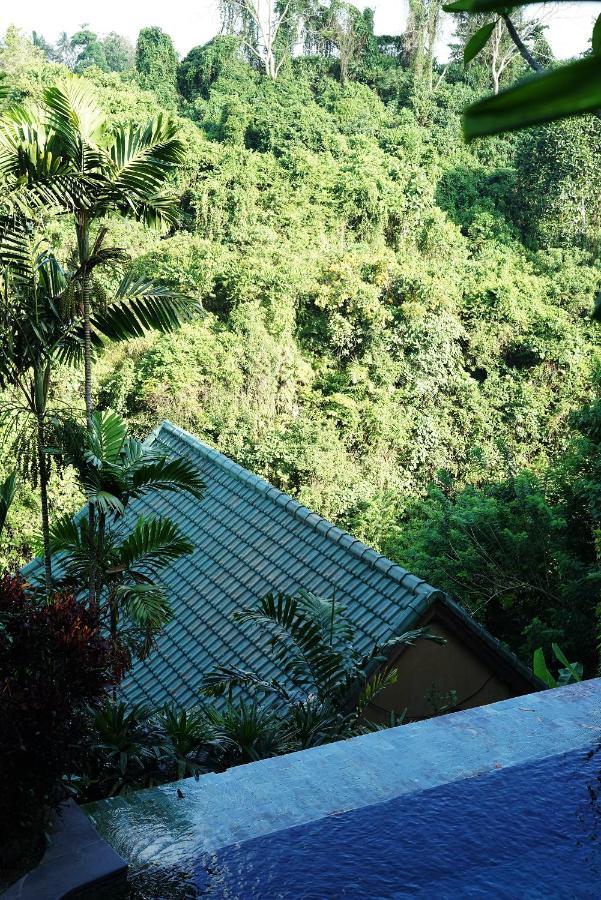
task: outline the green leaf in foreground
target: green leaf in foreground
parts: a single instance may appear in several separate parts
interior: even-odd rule
[[[14,498],[16,491],[16,473],[11,473],[0,485],[0,532],[1,532],[5,522],[9,508]]]
[[[449,3],[443,6],[444,11],[449,13],[466,12],[470,13],[505,12],[513,8],[536,4],[540,0],[502,0],[502,3],[497,0],[455,0],[455,2]],[[571,0],[557,0],[557,2],[571,2]]]
[[[598,55],[601,54],[601,13],[597,19],[594,26],[592,37],[592,47],[593,53]]]
[[[566,117],[595,111],[601,107],[601,56],[594,55],[544,73],[533,76],[515,87],[508,89],[493,97],[489,97],[469,107],[464,115],[464,133],[467,140],[482,136],[518,129]]]
[[[464,64],[467,65],[485,46],[489,40],[495,27],[495,21],[484,25],[474,33],[464,48]]]
[[[546,684],[548,688],[553,688],[557,686],[556,680],[549,670],[547,666],[542,648],[538,648],[534,653],[533,660],[533,669],[535,676],[539,678],[542,682]]]

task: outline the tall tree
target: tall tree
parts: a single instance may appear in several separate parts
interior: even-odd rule
[[[55,61],[59,62],[73,70],[77,61],[78,54],[77,50],[73,47],[71,37],[63,30],[60,34],[54,49],[54,57]]]
[[[93,66],[99,67],[102,71],[108,71],[108,67],[103,43],[98,37],[96,33],[92,31],[84,24],[79,31],[72,35],[71,40],[71,47],[75,55],[75,62],[73,67],[76,72],[80,73]]]
[[[82,347],[74,328],[72,318],[68,311],[63,312],[61,299],[66,287],[66,280],[60,266],[46,246],[37,242],[24,226],[5,220],[0,226],[0,263],[4,268],[1,276],[2,296],[0,303],[0,389],[15,389],[18,398],[16,404],[6,403],[2,416],[3,424],[9,426],[13,434],[18,432],[18,425],[23,413],[34,422],[37,478],[40,490],[44,566],[46,594],[51,592],[52,574],[49,538],[48,467],[46,448],[47,413],[53,363],[58,359],[70,359],[81,354]]]
[[[303,12],[304,45],[308,52],[326,56],[336,56],[339,61],[341,82],[345,84],[373,35],[373,17],[370,10],[360,12],[354,5],[338,0],[331,0],[325,4],[318,2],[307,7]]]
[[[511,17],[516,7],[532,5],[536,0],[512,0],[508,3],[501,0],[456,0],[443,8],[448,12],[474,15],[485,13],[495,17],[475,34],[472,44],[466,47],[466,58],[472,59],[485,46],[494,30],[493,22],[497,16],[502,19],[521,56],[536,75],[525,83],[516,85],[499,95],[486,98],[468,108],[464,115],[464,132],[467,139],[514,130],[567,117],[591,113],[601,118],[601,15],[597,18],[591,38],[591,54],[584,58],[556,67],[548,69],[528,50]]]
[[[238,36],[250,59],[255,61],[262,70],[273,80],[277,77],[284,62],[289,58],[298,37],[298,26],[299,18],[297,6],[293,0],[219,0],[223,27],[227,33]]]
[[[178,58],[171,38],[158,27],[148,27],[141,30],[138,37],[135,54],[135,66],[138,73],[141,86],[154,92],[164,106],[173,107],[177,100],[177,76]]]
[[[110,32],[103,40],[103,45],[107,66],[110,71],[123,72],[132,70],[135,66],[135,52],[134,48],[127,38],[114,32]]]
[[[0,389],[15,389],[18,398],[14,404],[7,401],[0,420],[18,435],[18,424],[23,415],[34,424],[37,474],[40,491],[46,589],[49,593],[53,583],[49,539],[49,523],[47,441],[47,420],[55,366],[60,363],[81,363],[84,350],[81,309],[78,299],[80,271],[69,273],[64,270],[45,244],[36,239],[29,223],[6,219],[0,226],[0,255],[2,294],[0,302]],[[90,320],[91,336],[96,345],[104,339],[117,340],[138,336],[145,329],[147,314],[153,315],[153,307],[176,305],[186,300],[165,285],[132,279],[126,274],[114,297],[104,301],[104,310]],[[124,255],[118,250],[100,250],[89,259],[89,275],[101,266],[119,259]]]
[[[84,389],[87,424],[92,428],[92,272],[97,259],[111,259],[115,249],[104,247],[107,230],[98,221],[112,212],[133,216],[157,226],[173,223],[177,216],[177,200],[160,192],[170,172],[182,159],[183,147],[177,137],[175,123],[160,116],[144,126],[130,125],[111,130],[105,117],[86,84],[74,78],[64,88],[52,87],[45,91],[41,108],[21,104],[8,110],[0,122],[0,174],[5,180],[5,204],[14,210],[25,211],[31,216],[41,216],[48,207],[61,209],[72,217],[75,230],[79,290],[83,325]],[[134,302],[119,309],[118,319],[140,333],[144,328],[173,329],[192,311],[191,303],[180,296],[176,297],[150,297],[141,305]],[[90,530],[92,534],[94,509],[90,507]]]
[[[502,81],[511,82],[524,70],[523,52],[513,38],[503,17],[499,17],[495,20],[488,15],[470,16],[463,13],[458,15],[455,34],[458,42],[452,47],[452,58],[456,61],[463,60],[466,47],[470,47],[470,41],[477,40],[476,35],[490,33],[484,46],[477,54],[478,61],[489,73],[489,81],[486,88],[498,94]],[[526,18],[521,10],[516,10],[512,16],[511,22],[515,32],[519,31],[521,47],[534,59],[534,53],[541,66],[549,63],[551,58],[550,49],[543,38],[543,26],[538,18]]]
[[[416,84],[425,85],[431,92],[432,86],[435,44],[439,32],[442,7],[442,0],[409,0],[409,15],[404,37],[405,54],[413,71]]]
[[[58,208],[71,216],[75,230],[84,331],[86,415],[89,423],[93,409],[91,383],[92,342],[91,337],[92,293],[91,273],[94,259],[109,258],[114,251],[104,246],[108,229],[99,226],[99,221],[112,212],[132,216],[159,227],[173,223],[177,217],[177,199],[160,193],[172,169],[181,161],[183,150],[174,122],[160,116],[143,126],[129,125],[112,130],[85,82],[73,79],[64,88],[54,87],[45,90],[42,110],[25,105],[10,109],[0,122],[0,173],[6,180],[5,204],[36,216],[49,207]],[[165,303],[147,308],[147,325],[165,330],[176,327],[187,308],[180,298],[173,304]]]
[[[32,31],[32,40],[33,46],[41,50],[49,61],[55,61],[56,58],[55,53],[55,48],[46,40],[42,34],[35,31]]]

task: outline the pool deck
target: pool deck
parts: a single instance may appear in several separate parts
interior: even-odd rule
[[[448,783],[582,749],[595,749],[601,742],[601,678],[510,700],[230,769],[226,773],[202,776],[89,805],[86,810],[102,836],[131,864],[138,867],[159,859],[166,867],[200,852],[209,852],[330,816],[414,794]]]
[[[71,801],[63,805],[59,815],[55,815],[48,839],[48,845],[41,862],[36,868],[26,874],[2,894],[2,900],[60,900],[84,886],[102,884],[125,874],[128,865],[100,836],[80,807]]]

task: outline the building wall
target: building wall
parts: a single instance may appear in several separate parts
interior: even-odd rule
[[[369,718],[375,721],[388,722],[392,710],[399,715],[406,708],[408,721],[429,717],[439,711],[446,698],[440,696],[452,691],[456,691],[456,703],[451,709],[465,709],[479,706],[513,697],[516,692],[505,682],[459,637],[452,632],[440,621],[434,619],[427,623],[429,631],[445,638],[447,642],[444,646],[426,640],[419,640],[412,646],[397,648],[390,657],[390,665],[397,667],[399,672],[397,683],[386,688],[377,698],[377,703],[370,707]],[[427,693],[432,691],[437,695],[434,700],[425,698]]]

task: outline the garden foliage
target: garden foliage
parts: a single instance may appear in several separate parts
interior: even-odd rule
[[[84,755],[83,744],[90,727],[90,706],[102,701],[116,665],[109,643],[101,633],[96,612],[69,594],[55,595],[50,603],[42,602],[27,592],[21,578],[5,575],[0,581],[0,757],[3,762],[0,782],[0,858],[7,867],[23,850],[23,846],[45,826],[49,810],[68,795],[65,777],[82,770]]]

